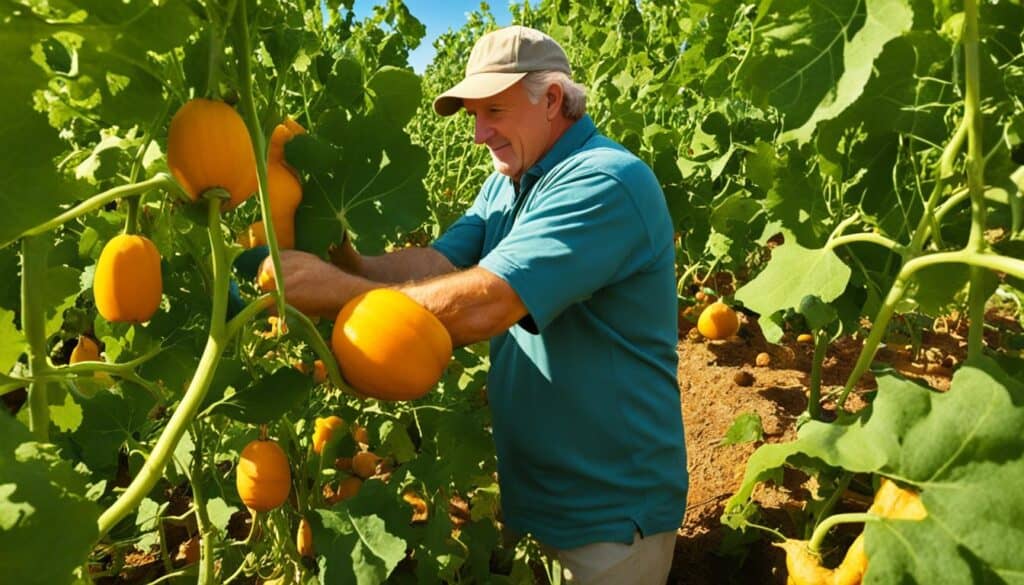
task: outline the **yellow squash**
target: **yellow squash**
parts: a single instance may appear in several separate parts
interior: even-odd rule
[[[697,327],[699,332],[708,339],[713,340],[726,339],[736,334],[740,326],[739,318],[736,312],[722,301],[717,301],[704,309],[699,316]]]
[[[280,506],[287,498],[290,492],[291,480],[289,463],[286,454],[276,442],[265,440],[253,440],[242,450],[236,470],[236,487],[240,497],[247,507],[258,512],[265,512]]]
[[[411,400],[423,396],[437,383],[451,358],[452,342],[449,333],[436,316],[405,294],[391,289],[374,289],[352,299],[341,310],[336,319],[332,335],[332,347],[345,379],[362,394],[384,400]]]
[[[144,236],[122,234],[111,239],[102,250],[95,272],[93,286],[95,304],[100,314],[108,321],[139,323],[148,321],[159,307],[162,293],[162,281],[159,252],[151,241]]]
[[[214,187],[221,187],[230,193],[230,200],[223,205],[225,210],[232,209],[250,197],[258,188],[255,156],[249,134],[244,121],[232,107],[223,102],[198,98],[185,103],[175,114],[170,123],[167,145],[167,163],[172,174],[194,201],[198,200],[202,193]]]

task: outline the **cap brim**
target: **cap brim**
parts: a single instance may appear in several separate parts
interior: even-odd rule
[[[466,78],[456,85],[436,98],[433,103],[433,107],[436,113],[442,116],[448,116],[457,112],[463,105],[463,99],[481,99],[493,96],[504,91],[526,76],[527,72],[510,73],[498,72],[489,72],[485,73],[479,73]]]

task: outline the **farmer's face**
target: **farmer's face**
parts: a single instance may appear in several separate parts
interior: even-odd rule
[[[517,180],[544,155],[554,142],[552,135],[553,128],[549,114],[548,99],[542,99],[536,104],[531,102],[522,82],[518,82],[503,92],[488,98],[464,100],[463,104],[468,114],[475,118],[475,143],[486,145],[490,152],[496,171]]]

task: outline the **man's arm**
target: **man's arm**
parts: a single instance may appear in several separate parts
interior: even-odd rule
[[[385,255],[375,256],[362,255],[357,252],[347,237],[341,244],[332,248],[329,252],[332,263],[347,272],[378,282],[392,284],[401,283],[433,277],[454,272],[456,269],[443,254],[429,247],[417,247],[400,249]]]
[[[505,331],[525,316],[528,311],[515,290],[504,280],[483,268],[475,267],[419,282],[414,282],[396,287],[432,312],[445,326],[452,338],[453,345],[457,347],[488,339]]]
[[[475,267],[464,271],[456,271],[422,281],[410,282],[393,287],[408,295],[436,315],[449,332],[456,347],[487,339],[505,331],[527,314],[527,309],[518,295],[507,282],[484,268]],[[387,284],[347,273],[311,254],[297,251],[281,251],[281,258],[288,303],[307,314],[333,318],[349,299],[374,288],[385,288]],[[273,266],[268,257],[262,265],[261,271],[273,274]]]

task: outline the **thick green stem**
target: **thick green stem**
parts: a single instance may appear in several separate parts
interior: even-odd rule
[[[134,235],[138,233],[138,219],[140,204],[139,197],[132,197],[127,199],[127,208],[128,206],[127,217],[124,232],[127,235]]]
[[[219,212],[221,201],[217,193],[211,193],[208,199],[208,229],[214,265],[213,308],[209,335],[197,369],[182,399],[138,474],[114,504],[102,513],[98,522],[100,536],[104,535],[132,511],[153,488],[161,476],[174,450],[188,426],[192,423],[211,383],[224,347],[224,322],[226,313],[229,278]]]
[[[823,329],[815,331],[815,348],[810,379],[808,412],[813,420],[821,420],[821,408],[820,404],[821,396],[821,378],[823,363],[829,343],[829,334]]]
[[[193,461],[193,469],[189,477],[192,489],[192,500],[195,511],[200,541],[200,554],[198,580],[198,585],[205,585],[214,581],[214,563],[213,528],[206,507],[205,495],[203,491],[202,480],[204,471],[203,458],[203,436],[199,421],[192,425],[195,439]]]
[[[902,297],[913,274],[922,269],[931,266],[950,263],[959,263],[999,272],[1003,272],[1018,278],[1024,278],[1024,260],[1009,257],[987,252],[974,252],[967,250],[937,253],[919,257],[907,262],[901,270],[884,302],[883,306],[872,325],[872,330],[837,402],[838,408],[842,408],[848,394],[869,366],[897,304]]]
[[[965,16],[963,37],[965,70],[965,117],[968,121],[967,183],[971,201],[972,223],[967,249],[974,252],[983,252],[987,246],[984,236],[987,220],[987,211],[984,193],[984,171],[985,159],[982,141],[983,123],[980,102],[980,60],[977,0],[965,0],[964,5]],[[981,268],[974,266],[970,271],[968,359],[980,356],[983,350],[984,307],[987,299],[983,298],[984,274]]]
[[[879,234],[871,233],[860,233],[841,236],[835,238],[829,241],[826,245],[826,249],[834,249],[840,246],[860,242],[873,243],[879,245],[899,254],[904,254],[906,250],[903,246],[896,242]]]
[[[253,75],[251,64],[251,52],[247,12],[247,2],[241,2],[235,11],[237,40],[236,45],[238,61],[240,86],[239,91],[239,102],[255,153],[259,187],[258,196],[271,259],[275,274],[281,274],[281,262],[277,239],[273,224],[267,180],[267,150],[266,139],[256,109],[256,104],[252,84]],[[276,278],[278,296],[277,303],[278,314],[285,315],[285,292],[283,286],[283,278]]]
[[[286,315],[297,323],[299,335],[309,344],[311,348],[324,363],[329,378],[336,387],[350,394],[358,395],[343,379],[331,349],[308,317],[290,305],[286,305]],[[242,327],[254,318],[261,312],[271,307],[274,303],[274,297],[268,294],[255,299],[227,323],[225,339],[230,340],[240,331]]]
[[[46,374],[49,370],[46,331],[45,307],[39,294],[39,288],[46,280],[50,242],[38,237],[26,237],[22,242],[21,316],[23,329],[29,349],[29,369],[32,374]],[[28,388],[30,412],[29,427],[36,440],[49,443],[49,426],[50,420],[48,398],[48,382],[43,378],[34,381]]]
[[[819,553],[821,544],[831,528],[844,523],[862,523],[878,520],[878,517],[868,513],[844,513],[830,516],[821,522],[815,529],[808,543],[808,549],[815,554]]]
[[[158,173],[153,177],[145,181],[113,188],[98,194],[84,201],[44,223],[25,231],[15,239],[42,234],[55,228],[71,220],[94,211],[113,201],[126,197],[141,195],[153,189],[162,188],[180,196],[188,197],[170,175],[163,173]],[[0,243],[0,248],[4,247],[11,242]]]

